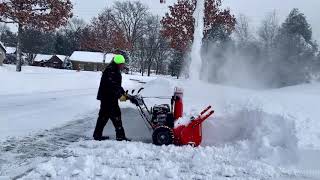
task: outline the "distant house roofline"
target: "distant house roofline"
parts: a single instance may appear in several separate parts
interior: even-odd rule
[[[95,52],[83,51],[77,51],[73,52],[69,59],[72,61],[80,62],[95,63],[104,63],[105,60],[105,63],[109,63],[111,62],[113,57],[114,57],[114,54],[110,53]]]
[[[15,54],[16,52],[16,47],[12,47],[8,46],[4,48],[6,48],[6,53],[9,54]]]
[[[33,60],[35,62],[47,61],[51,59],[53,55],[43,54],[36,54],[36,55]]]
[[[69,56],[61,55],[55,54],[57,55],[52,55],[58,57],[63,63],[68,57]]]
[[[64,60],[68,57],[64,55],[57,55],[41,54],[36,54],[36,55],[33,61],[35,62],[48,61],[53,57],[55,56],[63,62],[64,62]]]

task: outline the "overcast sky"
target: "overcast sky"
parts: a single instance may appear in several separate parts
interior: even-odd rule
[[[283,22],[289,13],[293,8],[298,8],[306,15],[308,22],[312,25],[313,31],[313,37],[320,43],[320,15],[319,10],[320,4],[320,0],[222,0],[223,8],[230,8],[233,14],[237,15],[241,13],[245,15],[249,18],[253,30],[255,31],[260,24],[262,19],[266,16],[266,14],[275,10],[279,16],[280,22]],[[74,16],[84,19],[86,22],[90,22],[91,19],[96,16],[106,7],[111,6],[115,0],[72,0],[74,7]],[[160,4],[160,0],[139,0],[148,6],[154,14],[164,15],[168,10],[167,6],[172,4],[178,0],[166,0],[166,4]],[[119,0],[124,1],[126,0]]]
[[[278,14],[281,21],[282,22],[293,8],[299,8],[306,16],[309,22],[313,28],[314,38],[320,41],[320,15],[319,11],[320,4],[320,0],[222,0],[223,6],[225,7],[229,7],[236,16],[241,13],[249,17],[250,22],[255,29],[260,23],[267,13],[275,10]],[[89,22],[91,18],[98,15],[105,7],[110,6],[116,0],[73,0],[74,6],[74,12],[75,16],[82,18]],[[139,0],[144,3],[155,13],[162,15],[168,10],[166,6],[173,4],[177,0],[166,0],[167,3],[165,5],[158,2],[161,0]]]

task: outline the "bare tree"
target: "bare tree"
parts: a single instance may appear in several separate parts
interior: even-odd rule
[[[159,38],[157,45],[157,51],[155,59],[156,69],[156,74],[165,74],[165,65],[172,53],[172,49],[170,47],[169,41],[168,43],[167,40],[160,35]]]
[[[242,14],[241,13],[237,19],[235,30],[236,37],[237,37],[239,42],[242,44],[242,43],[246,43],[252,39],[253,38],[250,31],[249,25],[249,21],[247,17],[244,15]]]
[[[147,71],[147,75],[150,76],[152,68],[155,68],[156,73],[158,73],[162,66],[164,61],[168,56],[170,50],[169,45],[166,41],[161,35],[160,30],[161,29],[160,18],[157,16],[154,16],[150,15],[146,18],[144,30],[144,35],[138,39],[138,40],[136,44],[136,48],[133,54],[134,54],[136,61],[135,65],[138,65],[143,76],[146,69]]]
[[[138,40],[138,39],[142,37],[144,33],[145,19],[148,15],[148,8],[139,1],[133,1],[135,2],[129,1],[122,2],[116,1],[112,9],[114,17],[113,20],[114,21],[116,26],[123,31],[128,43],[129,43],[132,49],[135,45]]]
[[[128,44],[124,34],[124,31],[118,27],[117,23],[114,18],[114,14],[112,9],[108,8],[98,16],[98,17],[93,19],[90,25],[85,28],[86,33],[83,33],[84,37],[81,37],[81,48],[86,49],[104,52],[106,53],[114,51],[116,49],[126,49],[128,48]]]
[[[160,31],[160,21],[159,17],[155,16],[149,16],[146,22],[146,26],[147,44],[147,57],[146,61],[147,69],[148,76],[150,76],[152,66],[156,60],[156,56],[157,54],[159,41]]]
[[[260,39],[264,45],[265,48],[269,49],[274,47],[275,45],[276,36],[278,35],[280,26],[279,23],[278,17],[277,16],[276,11],[272,11],[274,12],[269,13],[266,17],[262,22],[260,29],[259,27],[258,34]]]
[[[86,26],[86,22],[82,19],[78,18],[71,18],[68,22],[67,26],[65,27],[67,30],[71,30],[71,31],[75,32],[82,29]]]
[[[145,62],[147,58],[147,51],[146,53],[147,45],[145,39],[145,37],[140,37],[136,42],[136,49],[132,54],[133,58],[134,56],[134,60],[135,61],[131,62],[131,65],[139,69],[139,70],[143,77],[143,74],[144,76],[146,62]]]

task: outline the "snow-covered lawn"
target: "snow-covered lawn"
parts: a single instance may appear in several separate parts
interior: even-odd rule
[[[167,77],[143,77],[136,75],[123,75],[123,85],[127,90],[144,86],[143,96],[171,96],[175,86],[184,88],[184,109],[186,117],[198,113],[209,104],[214,106],[215,114],[203,126],[203,146],[198,148],[167,146],[159,147],[143,142],[118,142],[112,141],[98,142],[90,141],[91,129],[84,129],[88,140],[73,143],[57,152],[68,155],[50,157],[41,163],[34,164],[27,173],[23,172],[18,173],[22,179],[37,179],[41,178],[58,179],[215,179],[320,179],[320,123],[319,119],[320,115],[319,107],[320,103],[320,83],[308,84],[279,89],[265,90],[253,90],[181,80],[177,80]],[[22,137],[30,133],[61,126],[89,115],[90,123],[94,123],[99,105],[95,98],[101,74],[97,72],[80,72],[31,67],[24,67],[23,73],[16,73],[13,66],[0,67],[0,81],[2,85],[0,89],[0,138],[6,142],[7,136]],[[125,129],[144,134],[146,127],[140,128],[132,124]],[[168,103],[168,100],[148,99],[146,103],[150,106],[161,103]],[[121,108],[134,107],[129,103],[122,103]],[[138,117],[124,117],[125,121],[131,118],[139,121]],[[142,84],[129,79],[135,79],[148,83]],[[135,116],[128,112],[124,116]]]

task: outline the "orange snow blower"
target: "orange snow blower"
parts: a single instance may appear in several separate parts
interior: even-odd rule
[[[209,106],[204,110],[196,117],[191,117],[188,123],[184,124],[178,124],[179,120],[183,115],[183,93],[182,89],[176,88],[172,97],[144,97],[139,94],[143,89],[141,87],[136,95],[128,95],[129,100],[136,105],[142,118],[145,122],[148,127],[152,130],[152,140],[155,145],[167,145],[171,144],[180,145],[191,145],[195,147],[200,146],[202,139],[202,123],[210,117],[214,112],[211,108],[211,106]],[[171,106],[168,104],[155,105],[150,110],[147,106],[144,100],[146,98],[171,99]],[[133,94],[134,90],[130,93]]]

